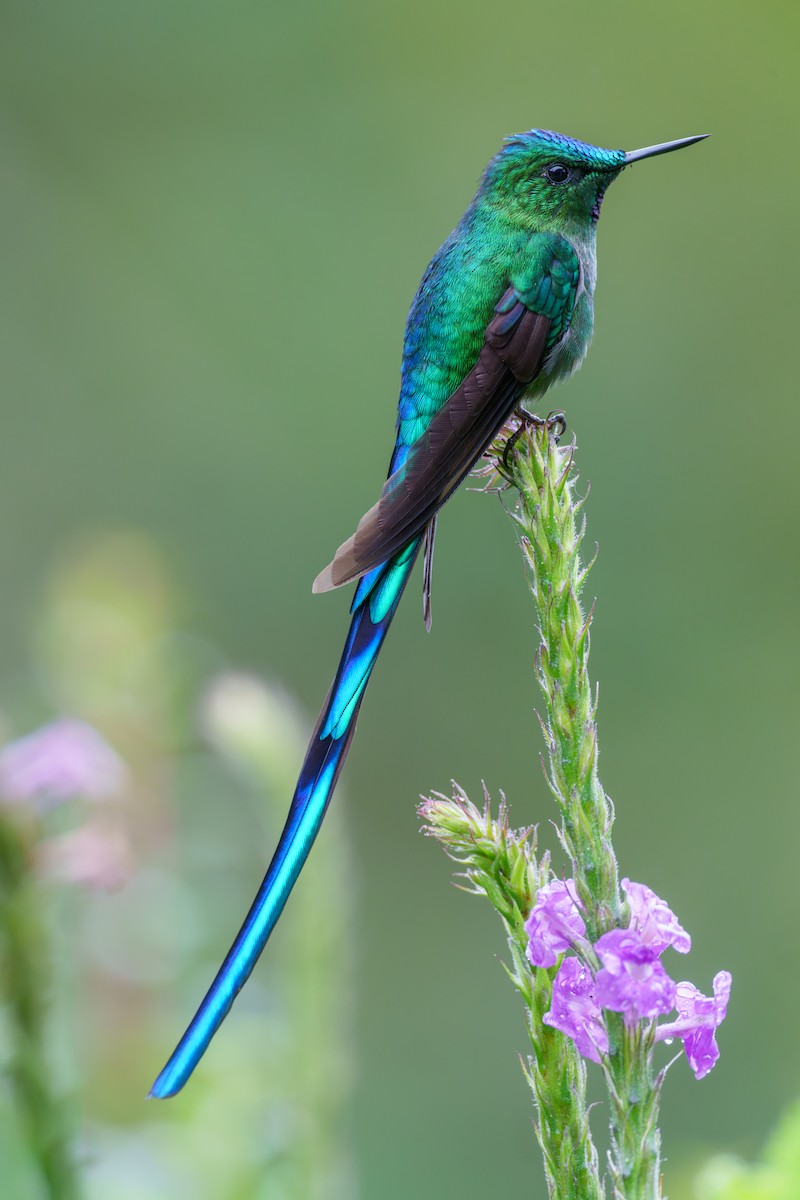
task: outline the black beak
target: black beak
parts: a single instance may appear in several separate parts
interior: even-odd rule
[[[639,160],[666,153],[688,146],[704,139],[709,135],[704,134],[684,138],[655,145],[632,151],[626,152],[625,157],[626,165]]]

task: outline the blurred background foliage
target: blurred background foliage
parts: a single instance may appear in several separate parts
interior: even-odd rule
[[[417,832],[415,797],[456,777],[470,790],[503,788],[520,825],[553,815],[538,763],[531,615],[511,531],[496,501],[461,493],[440,522],[432,636],[425,637],[413,583],[366,701],[342,793],[274,942],[190,1087],[178,1101],[146,1106],[143,1097],[236,930],[270,853],[309,725],[328,686],[345,630],[347,597],[311,598],[310,581],[377,494],[390,450],[403,319],[424,265],[469,200],[479,173],[504,134],[535,125],[624,148],[711,130],[705,145],[628,171],[607,197],[600,227],[596,341],[583,372],[556,396],[577,436],[592,538],[599,540],[593,676],[600,681],[601,777],[617,804],[621,870],[664,894],[694,937],[692,976],[702,989],[721,966],[734,972],[734,993],[717,1070],[699,1085],[679,1063],[665,1090],[666,1191],[681,1200],[710,1150],[752,1157],[800,1085],[796,1024],[797,668],[797,446],[800,429],[793,364],[798,256],[795,60],[800,15],[788,0],[543,5],[299,0],[293,4],[7,0],[0,15],[0,362],[4,415],[0,452],[0,708],[9,738],[63,712],[93,721],[128,764],[132,778],[123,802],[133,863],[128,886],[111,896],[59,897],[55,1063],[79,1099],[89,1196],[307,1197],[312,1184],[292,1176],[291,1146],[317,1146],[322,1174],[349,1196],[355,1171],[364,1196],[479,1195],[494,1187],[544,1196],[519,1054],[525,1042],[521,1013],[496,958],[502,951],[492,917],[448,886],[448,865]],[[262,694],[280,765],[248,769],[209,727],[208,687],[235,667],[276,682]],[[3,1156],[20,1200],[39,1194],[7,1135]],[[279,688],[299,698],[289,733]],[[353,880],[355,906],[335,883]]]

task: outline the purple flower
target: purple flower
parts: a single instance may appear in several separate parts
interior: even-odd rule
[[[582,1055],[597,1063],[601,1062],[601,1055],[607,1053],[609,1046],[607,1033],[604,1025],[600,1008],[595,998],[595,983],[590,971],[575,957],[568,957],[562,963],[554,980],[550,1010],[542,1017],[543,1023],[557,1029],[571,1038]]]
[[[92,819],[78,829],[43,840],[36,848],[35,862],[41,877],[65,883],[73,883],[93,890],[116,891],[125,884],[133,869],[133,860],[129,844],[123,832],[113,826]]]
[[[656,1041],[669,1040],[678,1037],[682,1039],[690,1066],[698,1080],[708,1074],[720,1056],[714,1032],[725,1018],[731,989],[732,978],[729,972],[721,971],[713,979],[714,998],[703,996],[691,982],[683,981],[677,984],[675,1005],[680,1015],[676,1021],[659,1026],[656,1035]]]
[[[603,935],[595,945],[595,950],[603,965],[596,977],[596,999],[601,1006],[624,1014],[626,1024],[631,1025],[642,1019],[649,1019],[670,1011],[675,1003],[676,985],[660,964],[658,951],[644,942],[639,932],[633,929],[614,929]]]
[[[47,725],[32,733],[5,746],[0,753],[0,793],[7,801],[16,802],[38,799],[47,806],[64,801],[78,795],[94,799],[104,798],[119,790],[125,779],[126,769],[121,759],[91,726],[79,720],[63,718]]]
[[[556,880],[542,887],[538,892],[534,906],[523,927],[529,938],[527,956],[533,966],[551,967],[556,964],[558,956],[573,947],[575,941],[585,936],[586,926],[579,910],[573,879],[565,881]]]
[[[676,916],[664,901],[645,885],[633,882],[626,878],[622,882],[622,888],[627,897],[631,912],[630,929],[638,931],[644,944],[650,947],[659,954],[672,945],[679,953],[688,953],[691,948],[691,938],[678,921]]]

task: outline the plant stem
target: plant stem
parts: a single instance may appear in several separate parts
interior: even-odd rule
[[[423,801],[419,811],[426,822],[424,831],[437,838],[452,859],[462,865],[468,891],[487,896],[503,920],[513,963],[507,972],[526,1004],[528,1029],[533,1051],[525,1072],[537,1107],[536,1133],[542,1150],[549,1196],[554,1200],[603,1200],[604,1191],[600,1178],[597,1155],[589,1129],[586,1101],[586,1067],[572,1042],[541,1022],[550,1005],[554,971],[532,970],[526,956],[528,936],[523,925],[540,888],[551,877],[548,855],[536,861],[534,830],[509,830],[506,807],[501,803],[497,820],[490,816],[488,795],[483,811],[476,808],[456,785],[451,798],[436,794]]]
[[[10,1018],[13,1050],[8,1072],[20,1121],[51,1200],[78,1200],[80,1190],[70,1145],[68,1109],[63,1100],[53,1092],[45,1046],[49,971],[48,936],[43,924],[36,880],[30,873],[28,847],[20,829],[10,817],[0,812],[0,940],[3,950],[0,979]]]
[[[542,724],[547,746],[549,783],[562,815],[560,838],[571,862],[578,895],[585,912],[589,941],[623,922],[616,860],[611,841],[613,808],[600,783],[597,771],[596,699],[588,676],[591,612],[584,614],[580,597],[591,563],[585,567],[579,553],[586,526],[580,512],[584,501],[575,497],[574,445],[558,446],[549,423],[523,429],[505,463],[502,456],[505,442],[497,445],[496,467],[519,492],[520,505],[511,514],[520,529],[520,542],[528,568],[540,636],[536,670],[546,704]],[[657,1126],[659,1086],[652,1069],[652,1028],[626,1029],[620,1016],[608,1013],[610,1049],[603,1064],[611,1100],[611,1172],[617,1200],[658,1200],[660,1193],[660,1137]]]

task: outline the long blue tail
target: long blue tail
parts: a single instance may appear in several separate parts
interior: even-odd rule
[[[304,864],[321,824],[351,741],[361,700],[372,670],[418,552],[421,539],[416,540],[360,581],[353,603],[353,617],[337,673],[309,745],[283,832],[265,877],[244,922],[215,979],[175,1051],[153,1085],[149,1096],[163,1099],[175,1094],[184,1086],[250,974],[280,916],[290,892]]]

